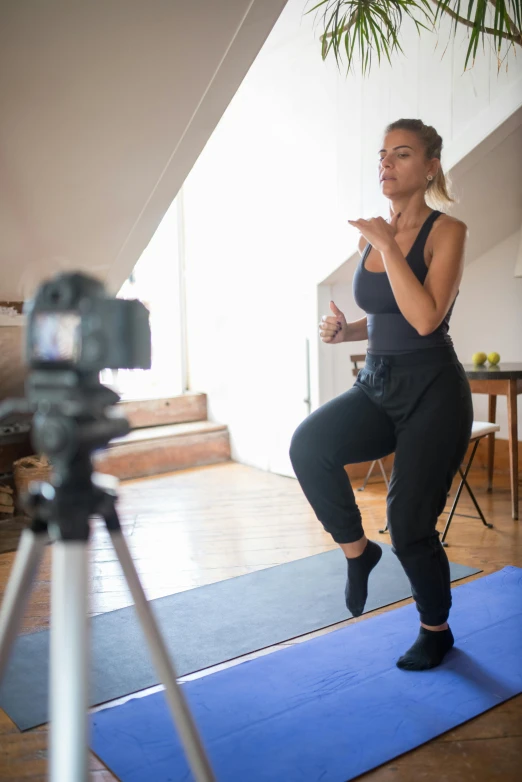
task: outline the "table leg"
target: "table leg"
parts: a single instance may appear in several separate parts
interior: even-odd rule
[[[494,465],[495,433],[493,433],[488,436],[488,450],[487,473],[487,491],[491,492],[492,490],[493,473]],[[496,418],[497,396],[493,394],[488,394],[488,422],[492,423],[496,423]]]
[[[510,474],[512,505],[512,519],[518,519],[518,437],[517,404],[517,380],[508,380],[508,397],[507,402],[508,418],[510,469]]]

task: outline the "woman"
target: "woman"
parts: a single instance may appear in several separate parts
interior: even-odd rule
[[[295,431],[289,453],[297,478],[318,519],[342,549],[347,559],[346,604],[355,617],[364,612],[369,574],[383,555],[379,545],[365,537],[360,514],[344,465],[381,458],[393,452],[395,456],[387,500],[387,519],[394,551],[409,578],[422,625],[416,642],[396,663],[401,669],[416,670],[434,668],[455,643],[447,621],[451,604],[449,563],[435,526],[469,442],[473,415],[469,385],[448,333],[450,315],[462,276],[466,226],[460,221],[427,206],[426,199],[438,205],[451,203],[440,161],[442,140],[435,130],[418,120],[400,120],[388,126],[379,155],[379,174],[383,194],[390,200],[390,219],[349,220],[361,233],[359,248],[361,259],[353,280],[354,299],[367,316],[350,324],[331,301],[333,316],[323,317],[319,325],[321,341],[331,344],[368,339],[366,363],[352,388],[313,412]]]

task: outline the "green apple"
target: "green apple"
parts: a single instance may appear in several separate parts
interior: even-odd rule
[[[485,363],[487,359],[487,355],[482,352],[478,352],[473,354],[472,359],[473,364],[477,365],[481,365]]]
[[[492,365],[497,365],[500,361],[500,356],[497,352],[493,352],[489,354],[488,354],[487,358],[489,363]]]

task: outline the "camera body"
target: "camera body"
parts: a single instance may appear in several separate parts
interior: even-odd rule
[[[27,318],[26,361],[30,369],[26,382],[26,407],[33,412],[32,441],[36,451],[47,454],[53,463],[53,479],[61,483],[76,475],[76,487],[92,473],[91,453],[106,447],[112,438],[125,436],[130,430],[129,421],[114,409],[120,398],[115,391],[100,383],[99,374],[102,369],[149,369],[151,364],[151,338],[148,309],[138,300],[125,300],[107,296],[103,284],[95,278],[77,273],[59,275],[42,284],[34,297],[25,307]]]
[[[149,313],[146,307],[139,301],[107,297],[103,284],[94,278],[81,274],[60,274],[42,285],[35,296],[27,305],[24,311],[28,315],[26,349],[27,364],[34,370],[72,370],[81,375],[99,372],[103,369],[136,368],[148,369],[151,365],[151,347]]]

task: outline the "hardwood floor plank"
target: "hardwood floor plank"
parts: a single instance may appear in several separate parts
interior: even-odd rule
[[[441,742],[432,742],[419,749],[405,755],[359,778],[369,782],[424,782],[491,782],[496,779],[505,782],[520,782],[520,759],[522,751],[522,741],[519,736],[486,740]]]
[[[148,597],[152,599],[336,548],[320,525],[295,480],[231,462],[131,482],[120,485],[119,511],[124,532]],[[361,777],[366,782],[485,782],[495,778],[508,782],[520,782],[522,763],[522,697],[518,697],[380,768]],[[471,485],[493,530],[485,529],[479,519],[455,516],[448,538],[450,560],[492,572],[509,564],[522,567],[522,522],[512,521],[508,475],[495,476],[495,491],[487,495],[485,472],[472,472]],[[94,519],[90,547],[90,615],[133,605],[103,521]],[[0,782],[45,780],[47,731],[45,727],[21,734],[7,716],[0,710]],[[48,627],[52,546],[45,552],[23,624],[24,633]],[[390,537],[379,535],[385,519],[385,485],[378,482],[355,494],[362,511],[367,536],[388,542]],[[412,602],[408,600],[260,652],[265,655],[275,650],[371,617]],[[115,782],[116,778],[92,754],[90,778],[99,782]],[[0,596],[4,589],[16,554],[0,554]],[[464,494],[458,509],[467,515],[474,512],[471,502]],[[209,670],[220,669],[260,654],[256,653]],[[210,674],[208,670],[184,679]],[[446,519],[442,516],[438,527],[442,530]]]

